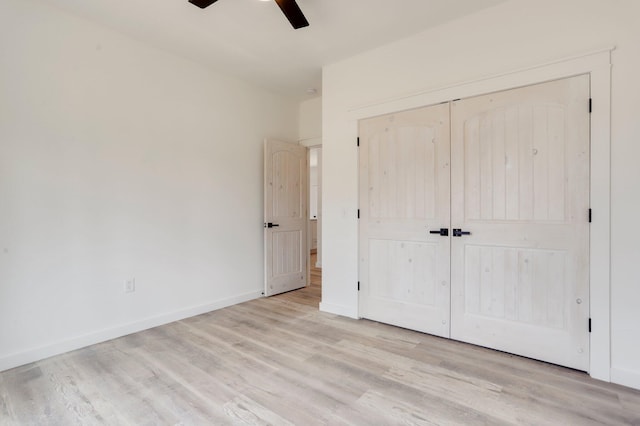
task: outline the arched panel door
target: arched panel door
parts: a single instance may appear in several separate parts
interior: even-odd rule
[[[450,279],[449,254],[450,187],[449,108],[448,103],[368,119],[360,122],[360,241],[359,248],[361,290],[360,295],[360,315],[366,318],[445,337],[449,336]]]
[[[307,283],[307,174],[307,155],[306,148],[299,145],[273,140],[266,140],[264,152],[265,161],[264,170],[264,201],[265,281],[265,295],[270,296],[304,287]]]
[[[589,306],[589,188],[590,168],[589,75],[575,77],[452,102],[452,228],[460,230],[461,236],[452,235],[452,338],[586,371],[589,366],[589,341],[588,328]]]

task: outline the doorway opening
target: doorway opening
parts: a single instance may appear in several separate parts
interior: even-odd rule
[[[321,236],[322,218],[321,209],[322,204],[321,195],[321,176],[322,150],[321,146],[309,147],[309,174],[308,178],[309,186],[309,269],[309,290],[312,294],[316,295],[317,303],[319,303],[321,294],[322,276],[321,264],[322,260],[321,251],[322,241]]]
[[[275,141],[267,141],[265,151],[265,253],[266,272],[265,295],[313,307],[319,309],[322,290],[322,207],[321,188],[322,146],[305,148],[299,145]],[[290,219],[291,213],[297,218],[294,230],[292,224],[282,225]],[[305,236],[290,241],[288,234]],[[300,206],[300,209],[295,208],[287,210],[287,206]],[[284,237],[277,239],[283,233]]]

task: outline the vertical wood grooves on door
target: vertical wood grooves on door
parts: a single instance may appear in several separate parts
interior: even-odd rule
[[[306,147],[268,139],[265,143],[265,223],[273,223],[272,227],[265,227],[265,295],[269,296],[306,286],[307,266],[307,157]]]
[[[589,340],[584,325],[589,315],[588,255],[589,227],[584,211],[589,209],[589,117],[583,105],[589,98],[589,75],[584,75],[368,119],[360,121],[360,265],[361,277],[360,308],[364,317],[511,352],[587,371],[589,364]],[[470,235],[445,237],[428,232],[445,227],[466,230]]]
[[[420,330],[448,337],[450,285],[449,239],[429,234],[429,229],[449,228],[449,135],[448,104],[370,119],[362,123],[360,131],[360,230],[361,240],[359,253],[361,282],[368,282],[360,293],[360,311],[363,316],[406,327],[423,318],[428,318],[416,327]]]

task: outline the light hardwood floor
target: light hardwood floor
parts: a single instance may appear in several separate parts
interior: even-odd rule
[[[584,373],[365,320],[358,321],[318,312],[320,270],[314,271],[316,284],[301,290],[268,299],[257,300],[184,320],[0,373],[0,425],[224,425],[228,424],[275,425],[476,425],[530,424],[535,425],[640,425],[640,392],[592,380]]]

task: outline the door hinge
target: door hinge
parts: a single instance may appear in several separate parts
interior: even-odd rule
[[[589,113],[592,113],[592,107],[593,101],[592,103],[592,98],[590,98],[589,101]]]
[[[360,283],[358,280],[357,285],[357,290],[360,291]]]
[[[590,334],[592,331],[592,322],[591,318],[589,318],[588,323],[588,330]]]
[[[588,212],[588,219],[589,223],[592,223],[592,209],[590,208]]]
[[[360,209],[357,209],[357,218],[360,219]]]
[[[361,138],[357,137],[357,147],[361,146],[360,145],[360,139]]]

